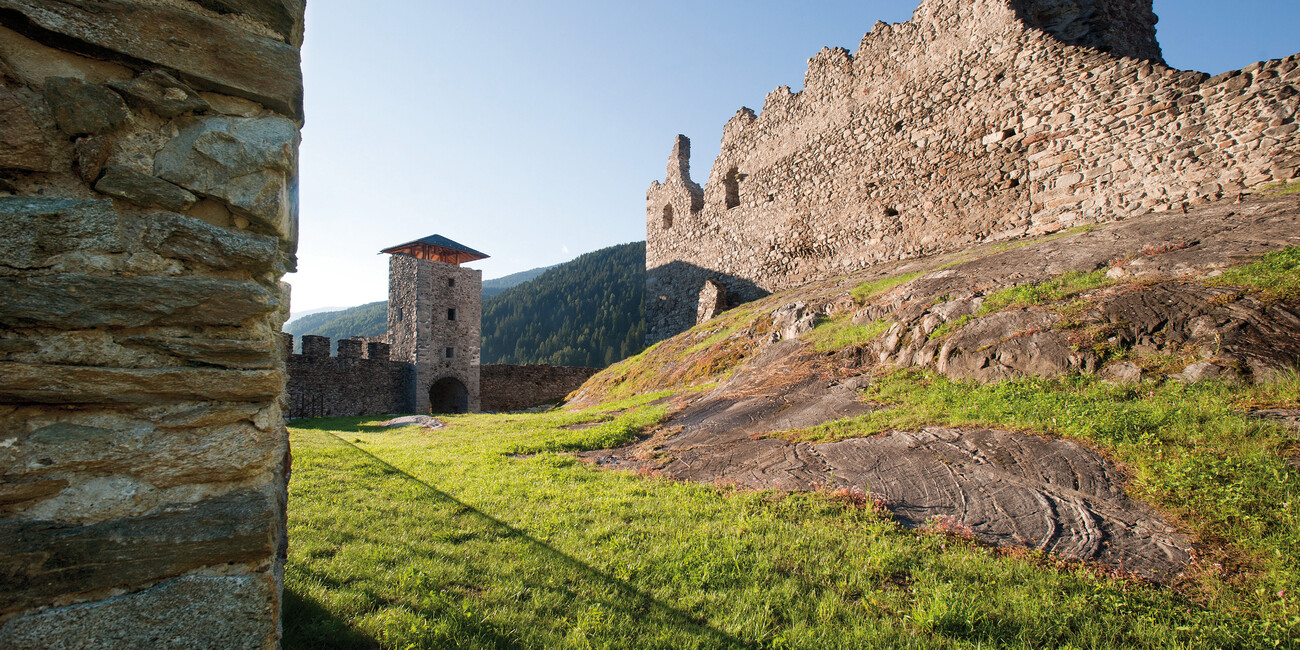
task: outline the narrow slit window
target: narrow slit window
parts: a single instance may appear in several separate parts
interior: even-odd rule
[[[455,347],[446,347],[444,350],[444,358],[450,360],[455,358]]]
[[[448,278],[447,285],[450,289],[451,288],[455,287],[455,278]]]
[[[724,178],[725,198],[725,208],[730,209],[740,205],[739,184],[741,176],[737,168],[733,167],[727,173]]]
[[[447,308],[447,321],[457,321],[457,308]]]

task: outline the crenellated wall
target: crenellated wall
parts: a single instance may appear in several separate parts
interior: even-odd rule
[[[333,417],[414,412],[408,388],[414,383],[414,367],[404,362],[391,360],[389,345],[381,342],[368,342],[361,339],[346,339],[338,341],[337,356],[330,356],[331,340],[326,337],[304,334],[300,354],[287,355],[288,380],[287,393],[289,401],[288,418]],[[286,351],[292,349],[292,335],[284,334]]]
[[[286,354],[289,377],[287,391],[289,401],[288,418],[333,417],[428,412],[428,407],[416,408],[411,388],[416,385],[415,365],[390,358],[390,349],[387,343],[357,338],[338,341],[337,356],[331,356],[331,338],[305,334],[301,339],[301,354]],[[489,412],[521,410],[561,400],[601,369],[580,367],[494,364],[479,366],[481,409]],[[293,350],[293,335],[283,334],[285,351]]]
[[[302,0],[252,2],[0,0],[0,296],[0,611],[0,648],[107,647],[273,648],[279,636],[289,450],[283,422],[285,367],[278,332],[287,314],[289,294],[280,277],[293,268],[297,234],[297,153],[303,106],[299,60],[303,15]]]
[[[653,182],[647,193],[647,336],[652,343],[690,327],[699,315],[698,296],[708,280],[719,282],[733,302],[877,263],[956,249],[979,242],[1049,233],[1070,227],[1210,201],[1296,177],[1300,159],[1295,120],[1300,92],[1300,54],[1215,77],[1170,69],[1161,63],[1150,0],[976,0],[925,0],[908,23],[875,25],[855,53],[827,48],[811,58],[801,93],[782,86],[768,95],[760,114],[743,108],[724,126],[720,153],[702,189],[689,176],[689,141],[678,135],[663,183]]]

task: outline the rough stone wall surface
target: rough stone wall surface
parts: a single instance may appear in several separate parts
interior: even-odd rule
[[[413,365],[391,360],[388,344],[347,338],[338,342],[338,356],[330,356],[330,338],[308,335],[303,337],[302,354],[292,354],[287,357],[288,382],[287,391],[289,402],[288,417],[337,417],[411,412],[413,408],[408,390],[412,382]],[[285,334],[285,350],[292,349],[292,335]]]
[[[1150,0],[924,0],[908,23],[876,25],[855,51],[824,49],[810,60],[802,92],[781,87],[768,95],[760,114],[743,108],[724,126],[720,153],[702,190],[689,177],[689,142],[678,135],[663,183],[653,182],[647,193],[647,339],[655,342],[692,326],[698,317],[698,296],[705,280],[717,280],[735,300],[746,301],[820,277],[887,261],[957,249],[978,242],[1049,233],[1079,225],[1179,208],[1297,177],[1300,161],[1295,115],[1300,106],[1300,54],[1216,76],[1170,69],[1160,61]]]
[[[405,254],[395,254],[390,257],[388,319],[389,342],[392,347],[392,359],[411,364],[414,369],[407,391],[415,412],[428,412],[430,408],[430,389],[438,380],[455,377],[468,390],[468,410],[480,410],[481,271],[443,262],[419,259]],[[450,318],[448,309],[456,309],[455,321]]]
[[[600,370],[596,368],[563,366],[489,364],[481,366],[482,398],[482,409],[490,412],[516,411],[562,400]]]
[[[301,0],[245,2],[0,0],[0,293],[0,647],[160,647],[275,648],[279,635],[289,449],[283,422],[285,367],[278,332],[287,314],[288,289],[279,279],[293,267],[297,234],[296,179],[302,91],[298,57],[303,15]]]

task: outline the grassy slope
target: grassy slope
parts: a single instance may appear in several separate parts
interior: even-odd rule
[[[663,415],[663,406],[643,406],[612,416],[625,402],[586,412],[453,417],[445,431],[385,430],[365,426],[365,418],[308,421],[291,431],[295,453],[291,508],[285,647],[519,647],[975,647],[992,644],[1014,647],[1213,647],[1266,644],[1280,632],[1264,620],[1217,605],[1202,607],[1167,589],[1143,586],[1026,552],[992,550],[953,535],[902,530],[858,495],[752,492],[597,470],[556,452],[517,456],[548,449],[602,448],[622,441]],[[584,421],[604,421],[591,429],[565,430],[562,426]]]
[[[364,426],[365,419],[315,420],[291,431],[295,452],[285,647],[752,647],[1295,647],[1300,637],[1300,569],[1294,559],[1300,551],[1300,475],[1282,456],[1297,453],[1297,434],[1233,414],[1236,408],[1297,405],[1297,378],[1261,387],[1155,385],[1111,386],[1085,378],[1016,381],[985,387],[915,372],[879,376],[866,397],[900,408],[787,436],[808,439],[832,439],[924,424],[989,425],[1049,432],[1082,440],[1114,457],[1133,472],[1135,493],[1154,502],[1196,536],[1203,556],[1175,590],[1140,585],[1023,551],[989,549],[948,533],[900,530],[860,495],[748,492],[596,470],[556,451],[607,448],[664,415],[653,390],[708,387],[751,356],[775,303],[765,300],[730,312],[607,370],[589,386],[588,402],[619,399],[586,412],[454,417],[445,431],[383,431]],[[1227,273],[1221,281],[1294,297],[1295,248]],[[1101,281],[1081,276],[1006,293],[1008,306],[1063,301]],[[808,337],[824,350],[859,344],[881,333],[880,323],[857,330],[830,322]],[[564,425],[590,420],[605,422],[590,429],[564,430]],[[861,286],[863,299],[885,289]]]

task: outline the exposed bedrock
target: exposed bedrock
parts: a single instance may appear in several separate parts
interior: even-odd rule
[[[762,435],[864,413],[872,408],[858,401],[854,380],[830,385],[812,370],[813,356],[792,340],[773,345],[728,382],[681,410],[659,429],[665,433],[625,448],[582,454],[588,459],[607,467],[656,467],[666,477],[708,483],[732,483],[756,489],[803,490],[840,487],[881,497],[898,520],[907,526],[920,526],[939,518],[944,526],[968,530],[989,543],[1020,545],[1139,574],[1157,581],[1169,581],[1188,561],[1189,542],[1144,504],[1126,496],[1121,472],[1097,452],[1072,441],[1009,431],[933,427],[824,444],[796,443]],[[671,459],[661,466],[640,459],[653,456]]]

